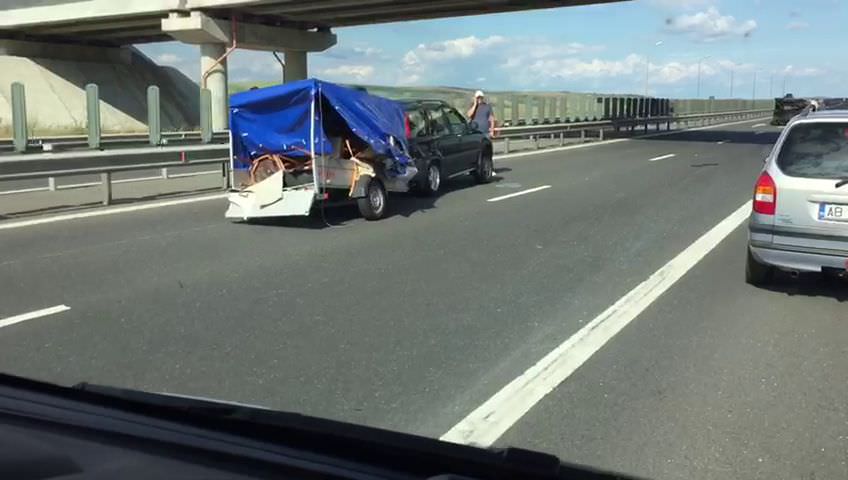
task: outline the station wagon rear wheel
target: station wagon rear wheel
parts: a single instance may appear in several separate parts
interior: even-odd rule
[[[767,284],[773,280],[775,267],[760,263],[753,255],[749,247],[747,254],[745,274],[746,283],[756,286],[762,286]]]

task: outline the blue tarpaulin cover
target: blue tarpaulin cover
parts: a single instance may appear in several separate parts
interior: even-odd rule
[[[264,154],[282,154],[295,157],[305,155],[310,149],[310,136],[311,126],[310,110],[314,99],[315,111],[315,156],[333,153],[333,148],[325,132],[325,119],[343,119],[352,133],[372,147],[376,153],[391,160],[390,173],[403,175],[412,161],[407,154],[404,112],[400,103],[361,91],[314,79],[247,91],[232,95],[230,99],[230,127],[232,132],[235,168],[248,168],[252,159]],[[328,106],[336,111],[338,116],[326,111]],[[390,137],[394,139],[394,145],[389,141]]]

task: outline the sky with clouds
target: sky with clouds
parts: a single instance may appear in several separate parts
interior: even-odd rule
[[[784,88],[797,95],[848,96],[846,56],[841,48],[848,44],[848,32],[844,21],[848,12],[848,0],[636,0],[622,3],[336,29],[339,43],[328,51],[309,55],[310,75],[337,82],[383,85],[455,86],[493,90],[530,90],[614,93],[644,93],[647,69],[649,94],[670,97],[696,97],[700,64],[701,96],[729,97],[732,77],[733,97],[750,98],[756,85],[757,97],[782,95]],[[231,81],[272,81],[281,78],[280,67],[270,52],[236,51],[229,61]],[[139,46],[158,63],[175,66],[196,80],[199,76],[199,48],[174,42]]]

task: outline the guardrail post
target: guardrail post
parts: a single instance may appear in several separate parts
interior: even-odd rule
[[[667,130],[671,130],[671,120],[668,120],[667,123]]]
[[[559,144],[560,146],[564,146],[565,142],[565,138],[564,133],[562,130],[559,134]]]
[[[647,119],[645,120],[644,129],[644,133],[647,134],[649,129],[649,123]]]
[[[152,146],[157,146],[161,144],[161,119],[160,98],[160,94],[158,86],[149,86],[147,90],[147,110],[148,126],[149,144]]]
[[[26,151],[28,139],[25,94],[25,89],[23,84],[19,82],[12,82],[11,87],[12,113],[13,135],[13,144],[15,152],[22,153]]]
[[[510,141],[509,137],[505,137],[504,140],[504,153],[509,153]]]
[[[230,175],[229,174],[229,162],[223,162],[221,166],[222,170],[222,188],[227,191],[230,187],[229,182]]]
[[[212,102],[211,91],[208,89],[202,89],[200,93],[200,115],[201,137],[202,143],[210,143],[212,138]]]
[[[110,205],[112,201],[112,195],[111,172],[105,172],[101,173],[102,193],[103,191],[102,205]]]
[[[51,191],[56,191],[56,178],[54,177],[48,177],[48,190]]]
[[[169,177],[168,168],[166,167],[162,168],[161,169],[161,175],[162,179],[168,179]]]
[[[604,139],[604,130],[602,126],[599,130],[599,141],[603,141]]]
[[[99,149],[101,142],[101,123],[100,114],[99,87],[95,84],[87,84],[85,88],[86,92],[87,129],[88,145],[90,149]]]
[[[580,132],[580,142],[583,143],[585,142],[586,138],[586,133],[585,129],[581,129]]]
[[[535,149],[539,149],[539,139],[538,135],[535,135],[531,137],[533,142],[534,148]]]

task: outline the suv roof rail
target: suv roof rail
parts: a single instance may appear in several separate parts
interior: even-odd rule
[[[448,104],[445,100],[438,99],[420,98],[408,98],[399,100],[404,103],[433,103]]]

